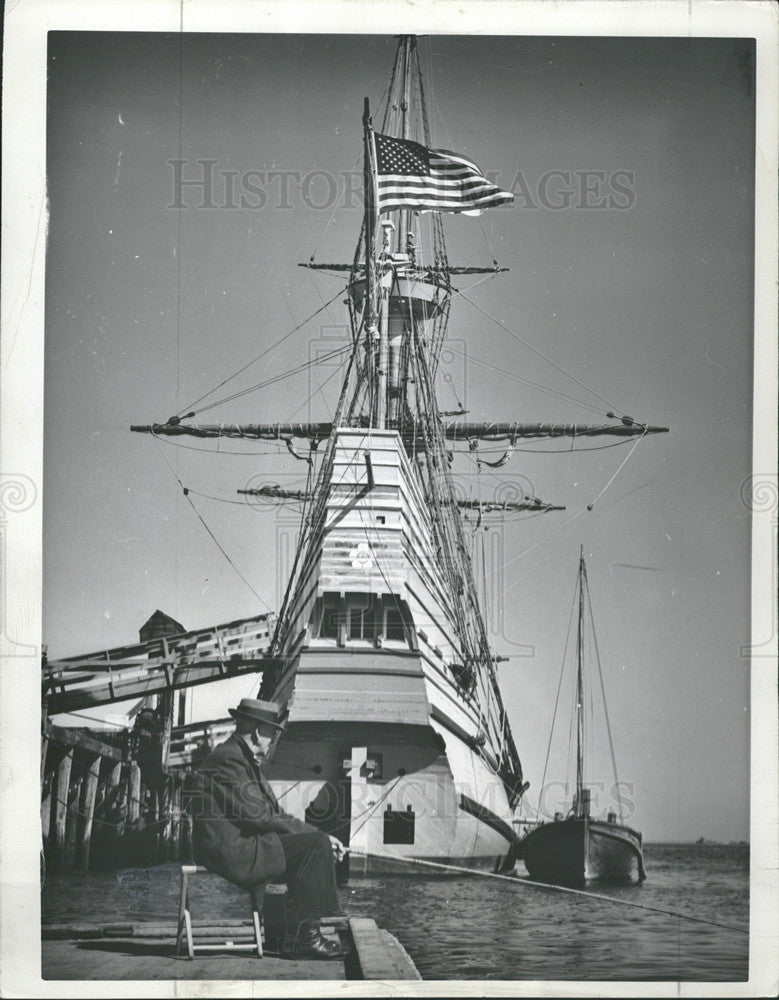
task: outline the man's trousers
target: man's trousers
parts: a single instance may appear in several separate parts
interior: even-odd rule
[[[280,838],[286,859],[286,868],[282,880],[288,885],[285,904],[287,934],[295,935],[302,921],[341,914],[337,895],[332,846],[327,834],[318,831],[281,834]]]

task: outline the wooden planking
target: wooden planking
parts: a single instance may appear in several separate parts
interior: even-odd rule
[[[77,843],[77,832],[81,822],[80,811],[79,807],[83,785],[83,775],[75,776],[72,770],[67,807],[65,840],[64,847],[64,869],[71,872],[75,866]]]
[[[412,497],[408,493],[416,484],[397,432],[370,433],[343,429],[340,433],[334,458],[333,479],[337,484],[342,481],[365,488],[368,482],[363,453],[370,451],[375,487],[362,495],[358,492],[348,499],[337,493],[329,498],[326,526],[321,543],[320,593],[330,590],[359,592],[404,594],[407,567],[402,540],[410,510],[424,504],[418,489]],[[351,552],[361,545],[370,549],[372,564],[364,568],[354,567]],[[379,524],[375,519],[380,513],[389,523]],[[420,540],[429,539],[429,531],[423,531]]]
[[[123,968],[122,956],[116,953],[116,949],[108,951],[100,945],[91,949],[87,943],[74,943],[67,941],[47,941],[42,943],[41,978],[45,981],[58,980],[104,980],[128,978],[136,979],[141,969],[136,969],[136,973],[129,976],[126,963]],[[133,964],[137,967],[146,965],[147,959],[141,960],[136,958]]]
[[[333,488],[327,504],[324,521],[315,533],[306,552],[290,620],[301,625],[308,623],[313,596],[329,591],[405,595],[411,567],[416,560],[417,573],[427,577],[427,586],[436,596],[438,605],[445,595],[431,542],[432,529],[418,478],[405,453],[396,431],[367,432],[356,429],[341,429],[339,433],[331,473]],[[362,544],[370,549],[372,564],[364,568],[352,565],[351,552]],[[374,477],[373,489],[367,490],[368,477],[364,454],[370,452]],[[385,524],[377,524],[377,515],[385,516]]]
[[[334,590],[341,592],[367,590],[374,593],[394,592],[406,596],[417,628],[425,624],[436,631],[436,639],[447,659],[458,659],[458,652],[451,643],[456,633],[451,608],[432,547],[432,530],[417,477],[394,432],[367,435],[360,431],[342,431],[340,435],[340,449],[336,454],[336,462],[356,462],[351,474],[364,478],[361,446],[370,445],[377,488],[388,480],[398,484],[396,498],[374,500],[376,488],[356,502],[350,517],[343,517],[322,544],[322,561],[319,591]],[[349,554],[361,541],[367,544],[375,561],[366,569],[353,567]],[[377,526],[374,522],[378,512],[384,513],[388,523]],[[416,591],[418,606],[414,606],[412,595]]]
[[[354,722],[369,721],[375,723],[392,724],[423,725],[429,716],[425,695],[401,697],[390,692],[370,692],[371,698],[370,703],[366,705],[366,692],[335,690],[329,688],[305,689],[300,684],[296,690],[296,707],[293,722],[319,721],[336,722]]]
[[[117,790],[121,784],[122,768],[122,762],[118,761],[114,765],[109,774],[106,784],[106,795],[107,799],[111,799],[117,794]]]
[[[44,679],[49,690],[48,698],[49,712],[53,715],[80,710],[98,705],[209,683],[224,678],[251,673],[261,674],[265,664],[262,658],[236,658],[227,660],[202,661],[196,665],[177,665],[168,661],[152,662],[139,668],[137,664],[112,670],[108,678],[103,674],[75,674],[70,676],[66,673],[51,674]]]
[[[178,768],[187,766],[191,763],[192,755],[204,745],[211,749],[226,739],[233,731],[235,727],[235,721],[231,718],[218,720],[206,721],[173,728],[171,732],[171,740],[169,756],[169,768]]]
[[[71,749],[80,749],[89,754],[95,754],[111,759],[122,760],[122,751],[118,748],[102,742],[78,730],[65,727],[60,727],[47,722],[44,731],[47,740]]]
[[[44,704],[42,710],[41,756],[40,763],[40,781],[41,789],[43,789],[46,772],[46,765],[48,753],[49,743],[48,721],[44,698]]]
[[[269,631],[274,623],[272,615],[265,614],[257,617],[236,620],[232,622],[182,633],[178,636],[166,637],[169,648],[176,651],[183,649],[189,651],[206,651],[218,649],[221,643],[229,645],[236,640],[246,645],[252,637],[257,640],[258,649],[267,644]],[[159,657],[163,656],[164,645],[160,637],[145,642],[64,658],[57,662],[67,665],[82,660],[92,660],[103,663],[105,669],[112,663],[125,661],[131,658]]]
[[[41,830],[43,843],[47,845],[49,840],[51,824],[52,810],[52,799],[55,782],[55,775],[51,772],[48,777],[44,777],[41,786]]]
[[[47,981],[88,980],[93,981],[222,980],[246,981],[318,980],[345,981],[344,963],[339,961],[287,960],[266,953],[262,959],[242,953],[210,953],[198,956],[193,960],[175,954],[175,940],[146,939],[134,937],[128,940],[119,939],[76,942],[61,940],[45,940],[42,944],[42,978]]]
[[[361,972],[361,978],[365,980],[421,980],[421,976],[403,947],[391,934],[378,928],[374,920],[369,918],[350,918],[349,923]]]
[[[424,676],[419,653],[405,646],[393,647],[377,647],[369,640],[351,640],[349,646],[343,648],[335,645],[335,640],[317,640],[317,645],[313,643],[301,652],[298,671],[337,672],[357,672],[396,673],[402,675]]]
[[[363,719],[375,722],[426,725],[428,721],[429,707],[418,655],[401,655],[394,657],[390,651],[364,650],[350,650],[351,655],[343,655],[342,649],[324,654],[320,649],[302,653],[296,676],[295,696],[290,708],[290,723],[313,721],[357,721]]]
[[[89,940],[103,938],[127,938],[131,937],[148,938],[159,937],[175,939],[177,935],[177,925],[175,920],[138,920],[130,922],[98,923],[86,921],[67,923],[41,923],[41,940]],[[244,931],[248,934],[253,934],[253,927],[248,919],[232,918],[224,918],[217,923],[200,920],[193,921],[193,928],[202,931],[204,927],[216,934],[225,931]],[[321,918],[321,925],[325,928],[331,928],[343,931],[348,930],[348,918],[343,916]],[[281,895],[276,892],[270,892],[269,895]]]

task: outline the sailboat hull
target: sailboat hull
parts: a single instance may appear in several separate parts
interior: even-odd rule
[[[576,887],[591,881],[626,883],[643,881],[644,877],[641,837],[637,832],[623,825],[595,820],[571,817],[565,820],[542,824],[529,832],[522,842],[522,858],[532,880]]]

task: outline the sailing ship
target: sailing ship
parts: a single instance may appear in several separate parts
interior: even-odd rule
[[[257,696],[283,705],[285,728],[269,775],[284,808],[337,836],[352,850],[351,874],[388,868],[386,854],[495,869],[519,841],[513,823],[527,784],[502,696],[463,525],[463,515],[486,516],[490,510],[544,512],[561,508],[526,494],[500,502],[458,495],[450,464],[456,444],[477,448],[479,441],[499,442],[510,452],[520,439],[645,435],[659,430],[622,415],[598,425],[465,422],[465,411],[442,413],[436,395],[436,379],[458,274],[498,274],[505,268],[450,264],[441,219],[448,212],[480,213],[512,198],[488,182],[471,158],[435,148],[431,139],[417,39],[400,37],[381,123],[376,131],[366,99],[363,120],[366,211],[352,262],[301,265],[347,277],[345,290],[351,335],[346,373],[332,420],[314,423],[201,424],[195,411],[131,429],[154,435],[281,442],[308,462],[308,487],[297,492],[266,484],[247,491],[253,502],[287,502],[302,506],[299,536],[280,613],[202,633],[156,640],[156,647],[133,647],[49,666],[51,705],[63,710],[160,690],[161,731],[176,738],[172,691],[201,683],[199,717],[179,712],[178,736],[184,741],[216,715],[207,698],[230,674],[250,670],[262,675]],[[120,691],[118,668],[139,658],[157,656],[156,679],[132,680]],[[197,763],[194,749],[179,760],[181,767]],[[107,683],[93,671],[114,670]],[[244,649],[244,633],[253,637],[250,651]]]
[[[646,877],[643,864],[642,834],[624,824],[620,805],[620,813],[609,812],[605,821],[591,816],[591,790],[586,787],[584,773],[585,749],[585,688],[583,670],[585,625],[585,612],[589,614],[589,625],[594,629],[585,560],[581,550],[577,582],[578,610],[575,720],[576,732],[576,774],[573,801],[567,816],[558,813],[552,821],[542,823],[528,831],[520,847],[520,852],[531,879],[568,886],[582,886],[589,881],[642,882]],[[614,772],[615,789],[618,785],[610,727],[600,664],[597,659],[604,710]],[[597,657],[597,641],[593,645]]]

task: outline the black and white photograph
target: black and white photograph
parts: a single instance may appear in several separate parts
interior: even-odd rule
[[[21,3],[6,13],[2,375],[2,863],[0,886],[4,990],[15,996],[173,996],[185,979],[189,995],[546,995],[774,995],[777,987],[776,472],[777,7],[763,2],[435,4],[419,8],[362,4],[113,3]]]

